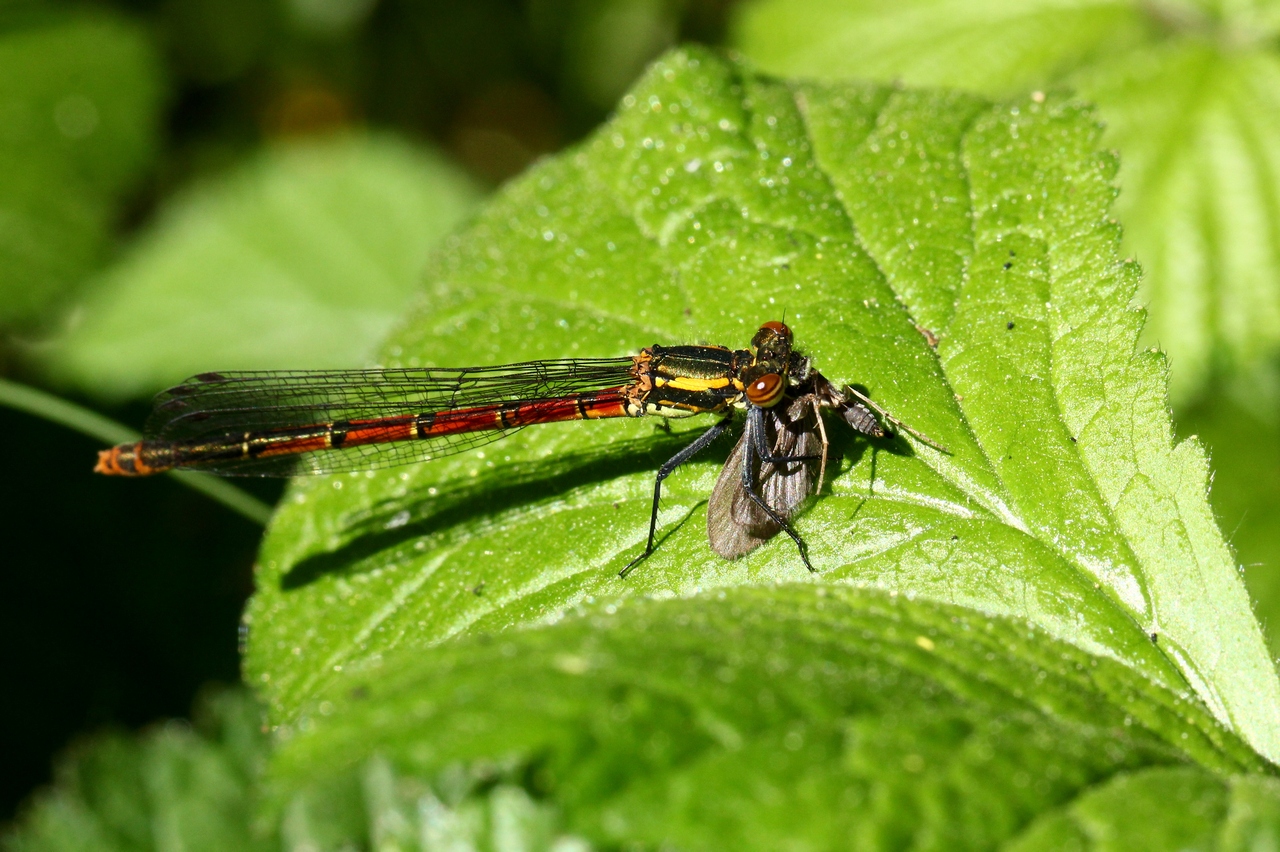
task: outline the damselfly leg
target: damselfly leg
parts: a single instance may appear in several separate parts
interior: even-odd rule
[[[715,441],[732,425],[734,415],[730,413],[661,466],[655,479],[652,507],[647,542],[644,552],[627,564],[619,573],[619,578],[625,578],[633,568],[652,554],[655,548],[655,540],[661,493],[662,482],[675,470]]]

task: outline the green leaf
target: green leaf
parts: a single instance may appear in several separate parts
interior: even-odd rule
[[[1179,432],[1197,436],[1206,446],[1212,461],[1213,475],[1212,506],[1241,566],[1258,616],[1266,632],[1272,656],[1280,656],[1280,573],[1275,569],[1280,563],[1280,423],[1260,419],[1226,393],[1220,391],[1180,416],[1178,424]]]
[[[1147,273],[1140,299],[1152,310],[1146,338],[1168,352],[1175,367],[1171,389],[1175,402],[1184,402],[1202,392],[1215,369],[1254,377],[1280,352],[1280,60],[1276,37],[1280,24],[1275,8],[1238,4],[1222,9],[1186,3],[1063,3],[1052,0],[1012,3],[917,0],[895,4],[767,0],[749,5],[737,21],[735,42],[770,72],[827,78],[847,76],[903,80],[910,84],[959,86],[997,94],[1047,87],[1069,87],[1097,103],[1109,128],[1103,142],[1121,151],[1120,196],[1115,212],[1126,225],[1125,248],[1141,261]]]
[[[329,772],[330,785],[313,785],[292,797],[277,817],[285,849],[321,849],[356,848],[430,851],[442,849],[523,850],[530,852],[588,852],[591,847],[583,839],[564,834],[562,815],[555,806],[531,796],[516,780],[503,778],[492,765],[451,771],[437,789],[411,774],[398,771],[387,759],[373,756],[337,782]]]
[[[389,137],[342,136],[323,141],[291,143],[268,151],[236,172],[207,181],[169,203],[131,252],[88,291],[77,322],[46,354],[53,373],[96,395],[115,398],[143,396],[207,369],[246,369],[356,367],[364,365],[416,289],[430,250],[467,211],[477,195],[468,182],[437,157]]]
[[[705,542],[705,502],[728,442],[666,479],[658,551],[623,582],[615,575],[643,546],[655,468],[709,423],[676,420],[669,436],[644,420],[549,425],[428,465],[296,481],[269,528],[250,611],[246,674],[268,701],[273,722],[300,736],[281,760],[286,788],[331,765],[349,769],[376,747],[428,768],[481,756],[573,762],[575,751],[521,721],[562,706],[572,733],[591,700],[540,675],[555,652],[619,621],[607,654],[635,653],[665,679],[652,723],[677,745],[687,734],[676,670],[692,654],[728,654],[773,617],[788,625],[768,637],[781,670],[796,672],[829,654],[853,654],[889,681],[908,676],[900,660],[873,662],[888,628],[860,628],[863,609],[910,595],[931,626],[917,650],[995,630],[994,646],[964,652],[968,668],[948,683],[965,694],[985,683],[976,663],[998,667],[1026,654],[1008,625],[1028,625],[1047,652],[1120,674],[1076,719],[1134,716],[1147,703],[1180,709],[1140,723],[1171,752],[1136,765],[1192,759],[1218,772],[1259,766],[1235,736],[1268,758],[1280,754],[1280,689],[1239,576],[1209,512],[1205,455],[1196,442],[1172,442],[1160,354],[1135,350],[1143,315],[1130,307],[1137,269],[1118,258],[1118,228],[1108,216],[1115,160],[1098,152],[1100,130],[1088,109],[1067,100],[989,102],[970,96],[849,84],[778,82],[698,50],[660,61],[623,101],[618,116],[581,145],[510,184],[436,260],[426,303],[386,346],[391,364],[486,364],[540,357],[617,355],[648,344],[706,340],[742,347],[760,322],[784,316],[815,365],[835,381],[858,381],[902,420],[947,446],[947,453],[905,439],[868,445],[831,424],[841,460],[824,495],[796,520],[819,573],[809,576],[785,536],[735,563],[715,558]],[[651,770],[679,789],[699,790],[713,775],[770,790],[812,771],[823,803],[845,782],[832,762],[847,698],[830,699],[805,716],[830,732],[822,748],[766,774],[782,729],[680,783],[665,762]],[[405,728],[458,696],[473,696],[509,739],[476,740],[450,757]],[[757,660],[703,727],[724,732],[756,724],[744,715],[777,679]],[[1122,761],[1080,770],[1079,784],[1014,807],[1016,778],[994,794],[1006,833],[1043,807],[1130,766]],[[902,743],[951,723],[928,705],[934,686],[917,685],[883,699],[903,715]],[[808,597],[836,594],[845,613],[809,643],[786,640],[818,618]],[[1041,701],[1039,670],[1070,673],[1046,662],[1011,678],[1020,700]],[[602,788],[596,782],[577,799],[557,786],[553,804],[593,813]],[[709,607],[720,615],[686,642],[679,621]],[[996,699],[957,711],[968,725],[1010,707]],[[636,743],[600,776],[625,787]],[[1039,717],[1009,736],[1008,749],[1029,748]],[[478,681],[443,686],[445,673],[465,669]],[[582,612],[591,616],[589,629],[553,626]],[[503,679],[492,647],[514,648]],[[520,628],[496,645],[477,638]]]
[[[571,618],[548,628],[454,641],[428,654],[400,651],[348,684],[349,690],[287,730],[286,746],[274,764],[273,783],[292,792],[287,808],[333,830],[332,802],[354,781],[367,788],[370,770],[435,780],[417,795],[428,802],[522,778],[560,828],[609,846],[629,842],[686,849],[992,848],[1041,814],[1103,781],[1148,767],[1165,767],[1224,798],[1222,772],[1259,765],[1247,748],[1223,735],[1204,708],[1142,678],[1119,662],[1092,656],[1016,620],[984,618],[968,610],[867,590],[794,584],[770,588],[741,588],[684,600],[639,602],[615,613]],[[1192,810],[1181,823],[1222,816]],[[1266,778],[1272,813],[1280,800]],[[1168,819],[1156,802],[1150,805],[1153,819]],[[1189,754],[1206,764],[1186,765]]]
[[[253,810],[268,743],[260,729],[260,707],[243,692],[227,692],[207,700],[196,716],[196,729],[174,721],[136,738],[118,734],[105,734],[79,744],[61,759],[53,788],[37,794],[3,844],[11,852],[52,852],[70,850],[247,850],[269,848],[253,829]]]
[[[39,318],[61,294],[99,262],[111,223],[115,196],[127,190],[152,157],[156,141],[160,102],[160,76],[155,52],[139,28],[99,12],[70,15],[25,15],[0,25],[0,272],[0,323],[27,323]]]
[[[261,810],[263,769],[270,742],[261,730],[261,708],[245,691],[235,690],[208,696],[198,703],[194,727],[177,719],[130,737],[121,733],[100,734],[73,745],[59,760],[54,785],[37,793],[0,837],[0,847],[9,852],[78,852],[88,849],[106,852],[270,850],[334,849],[343,841],[359,843],[359,848],[417,849],[420,840],[436,850],[446,843],[501,849],[546,849],[554,842],[557,852],[581,852],[585,847],[557,834],[558,813],[513,784],[495,785],[484,794],[446,804],[415,778],[397,774],[386,760],[370,760],[340,800],[329,799],[335,808],[311,809],[300,799],[284,814],[265,818]]]
[[[1187,767],[1151,769],[1122,775],[1061,808],[1040,817],[1019,839],[1005,847],[1010,852],[1050,849],[1103,850],[1166,850],[1199,849],[1243,850],[1273,848],[1280,840],[1280,783],[1273,778],[1239,776],[1223,779]]]

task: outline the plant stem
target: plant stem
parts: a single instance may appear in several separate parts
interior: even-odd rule
[[[123,425],[90,410],[37,389],[0,378],[0,404],[45,419],[109,444],[123,443],[137,440],[137,434]],[[177,481],[209,497],[257,524],[265,526],[270,517],[272,509],[269,505],[225,481],[209,474],[191,471],[172,472]]]

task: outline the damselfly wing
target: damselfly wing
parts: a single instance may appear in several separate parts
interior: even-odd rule
[[[707,529],[714,551],[727,558],[741,557],[783,530],[794,540],[807,567],[812,570],[803,541],[787,521],[810,494],[820,490],[828,446],[821,411],[832,408],[857,432],[874,438],[886,434],[876,415],[902,426],[853,387],[842,393],[793,348],[791,330],[780,322],[767,322],[753,337],[750,350],[707,345],[651,346],[633,357],[536,361],[488,367],[312,372],[236,372],[200,374],[158,396],[144,439],[101,451],[96,471],[111,475],[142,476],[174,469],[201,470],[226,475],[283,476],[369,469],[432,459],[472,449],[533,424],[655,415],[669,418],[718,413],[722,419],[658,469],[645,550],[619,573],[624,574],[654,551],[662,480],[729,429],[736,410],[746,411],[746,426],[711,496]]]

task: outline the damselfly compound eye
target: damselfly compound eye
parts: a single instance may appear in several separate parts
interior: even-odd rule
[[[785,383],[781,375],[770,373],[759,377],[748,384],[746,388],[746,394],[749,401],[758,407],[767,408],[773,406],[782,399],[785,388]]]
[[[792,343],[792,332],[784,323],[777,321],[769,321],[761,325],[751,341],[753,349],[760,350],[765,347],[770,352],[775,354],[780,350],[784,351],[789,349]]]
[[[790,342],[793,336],[791,330],[783,323],[779,321],[769,321],[762,324],[761,329],[768,329]]]

